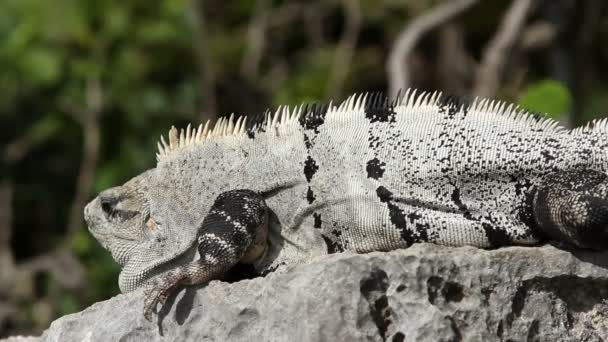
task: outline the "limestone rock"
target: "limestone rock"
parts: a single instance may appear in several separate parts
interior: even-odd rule
[[[451,248],[419,243],[406,250],[361,255],[345,254],[333,255],[308,265],[293,266],[279,273],[272,273],[265,277],[231,283],[216,281],[197,288],[188,288],[169,299],[154,323],[147,322],[142,316],[143,296],[141,291],[115,297],[93,305],[82,312],[65,316],[55,321],[42,336],[43,341],[320,341],[493,341],[497,340],[582,341],[600,341],[608,338],[608,253],[561,250],[551,246],[535,247],[512,247],[489,251],[469,247]]]

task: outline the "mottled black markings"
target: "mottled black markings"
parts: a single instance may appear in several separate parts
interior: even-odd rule
[[[309,136],[305,133],[303,134],[304,138],[304,143],[307,150],[309,152],[312,147],[312,142]]]
[[[313,213],[314,222],[313,227],[317,229],[323,228],[322,227],[322,221],[321,214],[319,213]]]
[[[387,97],[383,93],[377,92],[370,95],[365,104],[365,116],[371,123],[380,122],[387,122],[394,123],[396,118],[396,113],[394,109],[394,104],[389,102]]]
[[[451,95],[442,95],[438,101],[439,107],[447,109],[442,111],[446,114],[447,118],[451,119],[455,117],[457,113],[463,110],[463,116],[467,116],[466,115],[470,106],[470,101],[468,98],[459,96]]]
[[[455,282],[449,281],[444,281],[443,277],[435,276],[431,276],[427,281],[427,293],[429,302],[434,305],[438,303],[438,299],[442,298],[445,303],[454,302],[461,302],[464,297],[464,290],[463,286]]]
[[[316,198],[315,197],[314,193],[310,186],[309,186],[307,190],[307,200],[309,204],[312,204]]]
[[[340,253],[344,251],[344,249],[342,245],[337,241],[331,239],[324,235],[322,236],[327,246],[328,250],[328,254]]]
[[[378,197],[382,203],[386,203],[389,210],[389,215],[391,222],[396,228],[400,230],[401,238],[406,242],[408,246],[419,241],[428,241],[428,236],[427,232],[429,225],[421,224],[416,225],[417,230],[413,231],[407,227],[406,216],[403,210],[393,203],[393,193],[383,186],[379,186],[376,191]]]
[[[317,135],[319,132],[319,127],[324,124],[328,107],[328,104],[315,104],[310,105],[306,105],[303,110],[303,115],[300,117],[299,122],[302,127],[307,130],[313,130]]]
[[[391,201],[392,199],[392,192],[391,192],[383,186],[379,186],[376,191],[377,195],[382,203],[387,203]]]
[[[319,168],[314,159],[309,155],[306,160],[305,162],[304,169],[304,173],[308,183],[309,182],[310,182],[312,178]]]
[[[369,275],[360,280],[360,291],[361,293],[368,303],[370,315],[378,329],[380,336],[383,341],[386,341],[388,329],[392,322],[392,317],[393,311],[389,304],[387,295],[386,294],[390,284],[387,273],[383,270],[379,268],[373,268]]]
[[[512,240],[505,228],[500,227],[494,224],[491,224],[487,222],[482,222],[482,227],[489,242],[492,247],[497,247],[506,246],[512,244]]]
[[[384,166],[385,168],[386,164],[375,157],[367,162],[366,170],[367,172],[367,176],[368,178],[372,178],[378,180],[382,177],[385,171]]]
[[[414,212],[411,213],[406,216],[410,219],[410,223],[414,223],[417,220],[422,218],[422,216]]]
[[[541,150],[541,155],[544,157],[546,162],[552,161],[556,159],[556,157],[549,152],[550,151],[544,150],[542,152]]]
[[[300,118],[299,123],[304,129],[303,137],[305,146],[308,152],[308,154],[304,164],[304,174],[308,183],[310,183],[314,174],[318,171],[319,167],[310,154],[310,150],[312,149],[314,142],[314,138],[319,132],[319,128],[325,121],[325,117],[329,106],[325,105],[312,104],[314,105],[306,105],[303,110],[303,114]],[[310,184],[307,189],[306,198],[308,203],[312,204],[316,198]],[[314,133],[306,132],[310,130],[314,131]]]
[[[451,199],[458,208],[460,210],[464,212],[466,212],[468,209],[466,205],[464,205],[461,199],[460,188],[456,187],[454,187],[454,189],[451,195]]]
[[[533,201],[534,197],[535,189],[532,183],[529,179],[522,178],[521,180],[517,181],[514,179],[511,181],[515,181],[515,193],[521,205],[517,206],[516,211],[516,215],[519,220],[532,229],[533,232],[539,236],[544,236],[537,228],[534,222],[533,211]]]
[[[268,116],[271,112],[270,109],[266,109],[264,112],[256,114],[256,115],[249,117],[246,123],[246,132],[247,136],[251,139],[255,138],[256,133],[261,132],[265,132],[265,127],[267,123]]]
[[[401,342],[405,341],[405,335],[401,332],[396,332],[392,339],[392,342]]]

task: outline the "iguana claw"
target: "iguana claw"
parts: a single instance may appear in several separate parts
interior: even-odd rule
[[[166,302],[170,293],[185,279],[182,277],[176,276],[174,271],[167,274],[148,288],[144,293],[145,298],[144,301],[144,316],[148,321],[152,321],[152,315],[157,314],[158,310],[157,309],[159,303],[162,307]]]

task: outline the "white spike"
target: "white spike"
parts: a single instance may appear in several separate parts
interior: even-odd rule
[[[243,120],[241,126],[241,130],[240,128],[239,134],[244,134],[246,130],[246,126],[247,118],[248,118],[247,116],[243,116]]]
[[[285,106],[282,111],[280,121],[279,121],[281,125],[284,125],[286,121],[290,114],[289,111],[289,107]]]
[[[222,125],[223,125],[224,117],[220,117],[216,122],[210,134],[210,136],[218,136],[220,133]]]
[[[414,107],[414,104],[416,100],[417,96],[417,89],[413,89],[410,95],[409,94],[408,100],[406,106],[410,107]]]
[[[172,126],[169,132],[169,142],[170,150],[172,151],[176,149],[179,145],[178,135],[177,130],[174,126]]]
[[[266,115],[266,130],[269,131],[270,131],[271,123],[272,119],[272,115],[269,111]]]
[[[202,128],[203,127],[200,123],[196,130],[195,128],[195,133],[194,138],[193,138],[195,142],[199,142],[201,140]]]
[[[234,128],[234,113],[232,113],[229,118],[224,135],[233,133]]]
[[[360,93],[354,105],[353,110],[354,111],[358,111],[362,110],[365,106],[365,104],[367,101],[368,93],[362,93],[361,95]]]
[[[185,144],[185,130],[183,129],[180,130],[179,138],[179,142],[178,147],[183,147]]]
[[[353,96],[354,95],[351,95],[339,105],[336,111],[338,112],[342,112],[347,111],[350,105],[351,100]]]
[[[238,134],[240,132],[243,116],[239,116],[236,121],[235,126],[233,130],[232,134]]]
[[[165,141],[164,136],[162,135],[160,135],[160,141],[163,147],[163,150],[168,151],[170,150],[169,147]]]
[[[192,136],[191,133],[191,126],[190,122],[187,126],[185,135],[186,135],[185,141],[185,145],[189,144]]]
[[[203,131],[201,135],[201,141],[204,141],[209,133],[209,129],[211,120],[207,120],[203,129]]]
[[[281,115],[281,111],[286,107],[284,106],[279,106],[275,112],[273,118],[272,116],[272,120],[271,127],[276,127],[280,116]]]

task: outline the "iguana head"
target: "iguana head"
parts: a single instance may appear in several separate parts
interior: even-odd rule
[[[86,206],[84,213],[89,230],[105,249],[109,250],[115,260],[120,264],[124,266],[145,240],[158,239],[158,217],[151,212],[151,203],[154,199],[150,196],[149,187],[154,170],[150,170],[134,178],[123,185],[108,189],[102,192]]]
[[[224,139],[222,134],[229,128],[244,136],[244,129],[241,122],[222,121],[211,131],[201,127],[193,130],[189,127],[179,132],[174,128],[169,133],[169,145],[163,141],[159,148],[158,163],[156,167],[143,173],[124,184],[102,192],[85,207],[85,219],[92,234],[122,267],[118,284],[123,292],[132,291],[164,271],[173,264],[194,258],[196,250],[197,234],[206,216],[219,193],[227,190],[234,184],[233,179],[240,171],[245,160],[240,149],[235,149],[230,139]]]

